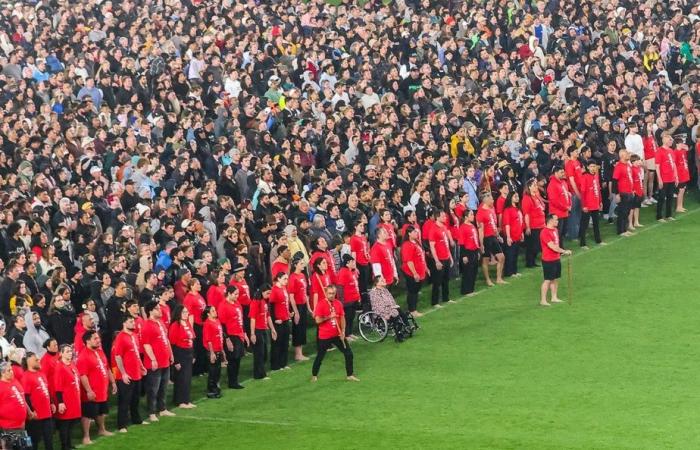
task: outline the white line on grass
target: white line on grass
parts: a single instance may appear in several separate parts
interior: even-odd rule
[[[205,416],[183,415],[176,415],[177,418],[202,421],[213,422],[233,423],[254,424],[270,425],[281,426],[286,426],[288,427],[295,426],[295,424],[284,422],[269,421],[265,420],[243,419],[227,417],[213,417]]]

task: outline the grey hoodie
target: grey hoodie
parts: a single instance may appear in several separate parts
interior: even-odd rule
[[[32,316],[35,313],[29,309],[24,315],[27,329],[23,339],[23,344],[26,350],[35,353],[40,358],[46,353],[46,349],[43,347],[43,343],[50,337],[47,331],[42,327],[37,329],[34,324]]]

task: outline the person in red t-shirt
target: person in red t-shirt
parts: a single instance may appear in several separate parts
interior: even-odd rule
[[[319,329],[318,351],[312,367],[312,382],[317,381],[321,365],[326,353],[331,346],[335,345],[343,354],[345,359],[346,375],[347,380],[352,381],[360,381],[354,374],[353,361],[353,354],[348,342],[344,339],[345,333],[345,317],[342,303],[336,297],[337,292],[334,285],[326,287],[325,300],[320,302],[314,310],[314,317]]]
[[[250,324],[250,317],[249,313],[251,300],[251,293],[245,277],[246,266],[240,265],[233,270],[233,276],[229,284],[238,288],[239,294],[238,301],[243,309],[244,319],[244,328],[247,335],[251,335]]]
[[[682,142],[679,142],[674,150],[674,156],[678,174],[679,181],[676,205],[676,212],[684,212],[688,211],[684,207],[684,196],[690,177],[688,158],[688,153],[689,147]]]
[[[136,327],[134,318],[130,316],[124,316],[122,324],[122,329],[116,336],[113,342],[111,354],[111,363],[117,382],[118,405],[117,426],[121,433],[127,432],[128,420],[131,415],[131,422],[136,425],[148,422],[142,420],[139,410],[140,389],[142,377],[146,374],[146,369],[140,360],[138,340],[135,334]]]
[[[244,321],[242,307],[238,301],[239,293],[238,289],[234,286],[228,286],[226,293],[225,301],[221,303],[218,312],[219,319],[221,323],[225,337],[224,342],[224,351],[227,362],[227,375],[228,387],[231,389],[243,389],[238,380],[239,376],[240,362],[245,353],[245,346],[250,344],[243,325]]]
[[[52,404],[48,381],[45,374],[41,370],[40,360],[37,355],[29,351],[26,356],[26,370],[23,377],[22,384],[25,394],[26,402],[30,410],[29,416],[31,419],[26,425],[27,431],[32,441],[34,448],[38,448],[41,441],[44,440],[46,448],[52,448],[53,430],[53,426],[52,415],[55,411],[55,405]]]
[[[378,225],[378,229],[384,229],[387,233],[387,237],[386,244],[388,245],[392,252],[396,249],[398,245],[396,233],[396,224],[392,216],[391,211],[387,209],[383,209],[380,213],[380,217],[381,221]]]
[[[183,301],[183,305],[187,308],[190,313],[190,318],[195,334],[195,340],[193,344],[195,358],[193,366],[193,375],[196,376],[206,373],[207,369],[207,359],[206,352],[202,343],[202,329],[203,325],[202,314],[206,306],[206,302],[200,293],[201,289],[201,282],[196,278],[192,278],[188,284],[188,292]]]
[[[80,376],[81,384],[81,409],[82,413],[81,422],[83,433],[83,445],[88,445],[92,443],[90,436],[90,424],[94,419],[98,428],[98,436],[112,436],[111,432],[107,431],[105,427],[105,419],[108,412],[108,389],[111,384],[113,395],[117,393],[116,382],[108,365],[106,357],[101,347],[102,343],[99,334],[94,330],[87,330],[82,337],[84,347],[77,359],[76,365]]]
[[[502,222],[505,239],[504,253],[505,257],[504,268],[504,275],[517,277],[521,275],[518,272],[517,264],[519,248],[523,239],[524,222],[522,213],[519,207],[520,198],[518,192],[511,192],[507,197],[503,213],[503,222]]]
[[[305,272],[306,266],[304,257],[293,259],[291,266],[291,272],[288,283],[287,289],[294,312],[292,327],[292,345],[295,351],[295,361],[304,361],[310,359],[303,354],[303,347],[307,342],[308,315],[309,308],[308,281]]]
[[[480,242],[478,228],[474,225],[475,217],[475,213],[471,210],[466,210],[463,216],[461,224],[458,231],[458,242],[460,246],[461,287],[460,291],[462,295],[473,296],[480,258]]]
[[[290,265],[291,255],[289,248],[285,245],[280,245],[277,250],[278,251],[278,255],[274,262],[272,263],[271,268],[271,276],[273,280],[279,272],[289,273],[290,269]]]
[[[251,302],[250,309],[250,326],[251,330],[250,341],[253,347],[253,375],[254,379],[269,379],[266,374],[265,369],[265,364],[268,353],[268,330],[271,330],[271,336],[273,340],[277,337],[269,312],[268,302],[271,292],[271,288],[268,284],[264,284],[258,291],[255,299]],[[322,264],[325,264],[325,260],[321,259]]]
[[[328,268],[328,264],[326,260],[322,258],[318,258],[311,266],[312,270],[310,284],[310,310],[312,314],[315,307],[319,302],[325,300],[325,288],[331,284],[331,279],[327,269]]]
[[[417,311],[418,298],[423,282],[430,273],[427,268],[427,263],[425,253],[420,240],[420,227],[410,225],[406,230],[406,240],[402,243],[400,252],[402,265],[401,268],[406,280],[406,298],[408,311],[415,317],[422,317],[423,314]]]
[[[494,206],[497,217],[498,230],[502,232],[503,230],[502,222],[503,218],[503,212],[505,208],[505,203],[510,191],[509,185],[504,182],[500,182],[497,187],[499,194],[495,201]]]
[[[377,266],[381,270],[372,270],[375,277],[381,275],[382,275],[389,286],[398,282],[398,277],[396,264],[394,260],[394,256],[393,251],[389,243],[389,235],[385,228],[377,228],[377,240],[372,247],[370,253],[370,262],[373,266],[373,269]]]
[[[569,188],[569,184],[565,179],[565,170],[561,164],[555,164],[552,169],[552,173],[547,188],[547,198],[549,202],[549,213],[555,215],[559,218],[558,223],[558,228],[561,244],[563,247],[563,241],[566,234],[568,218],[572,205],[572,197]]]
[[[674,140],[670,132],[664,131],[662,134],[662,146],[657,149],[655,157],[655,161],[657,168],[656,172],[658,181],[657,212],[656,217],[658,221],[674,220],[672,213],[672,203],[675,190],[680,184],[677,166],[673,148]],[[661,216],[664,210],[665,205],[665,215]]]
[[[174,371],[173,401],[179,408],[188,409],[197,407],[190,400],[190,393],[192,374],[193,350],[193,343],[195,336],[194,332],[192,328],[187,308],[181,305],[177,305],[174,309],[168,335],[174,359],[173,369]]]
[[[589,159],[586,166],[587,170],[581,177],[581,187],[582,215],[579,230],[579,243],[582,248],[587,248],[586,243],[586,235],[589,224],[592,220],[595,242],[599,244],[603,243],[601,238],[599,225],[600,213],[602,206],[602,192],[598,170],[598,166],[595,160]]]
[[[432,283],[431,304],[437,308],[441,308],[440,299],[444,302],[455,302],[449,299],[449,273],[450,269],[454,263],[451,250],[452,239],[446,225],[447,221],[447,213],[443,210],[440,211],[434,210],[433,214],[435,221],[426,238],[429,244],[431,258],[434,268],[431,268],[431,279]]]
[[[360,300],[359,281],[359,273],[356,266],[356,262],[351,255],[345,254],[342,258],[342,267],[338,274],[337,280],[338,282],[337,288],[338,296],[342,301],[346,320],[345,336],[348,341],[353,341],[357,338],[352,334],[354,321],[358,305]]]
[[[633,207],[634,179],[632,169],[630,162],[630,153],[624,149],[619,152],[619,160],[613,171],[612,180],[612,191],[616,196],[617,206],[617,221],[616,226],[618,235],[631,236],[632,234],[628,229],[630,212]]]
[[[562,303],[557,294],[558,284],[558,280],[561,276],[561,268],[560,255],[571,255],[571,251],[561,248],[559,244],[560,238],[558,231],[558,219],[556,215],[551,214],[547,216],[546,227],[540,232],[540,241],[542,249],[542,264],[544,280],[541,286],[541,293],[540,306],[550,306],[550,302],[547,301],[547,292],[551,289],[551,303]]]
[[[144,365],[147,370],[145,381],[145,386],[149,416],[149,421],[158,422],[158,416],[171,416],[175,414],[167,410],[165,402],[165,391],[170,378],[170,367],[173,362],[173,355],[169,343],[167,330],[161,319],[161,306],[153,300],[143,307],[148,318],[144,323],[142,331],[142,343],[144,351]]]
[[[538,183],[536,178],[531,178],[527,182],[525,187],[521,204],[521,209],[523,213],[526,250],[525,259],[526,267],[537,267],[536,258],[540,251],[539,235],[541,230],[545,225],[545,211],[546,207],[539,190]]]
[[[0,406],[0,430],[7,432],[19,432],[24,430],[27,417],[30,413],[30,409],[26,402],[25,393],[21,383],[14,378],[14,373],[9,362],[2,361],[0,364]]]
[[[290,305],[289,296],[287,291],[288,275],[283,272],[278,272],[274,279],[274,283],[270,295],[270,305],[272,309],[272,321],[277,337],[272,344],[270,357],[271,365],[271,370],[276,370],[289,369],[288,363],[288,353],[290,329]]]
[[[61,445],[62,449],[68,449],[72,448],[71,439],[72,428],[81,416],[81,398],[79,373],[77,368],[73,361],[74,352],[72,346],[68,344],[64,344],[59,349],[60,358],[54,373],[54,383],[57,408],[55,417]]]
[[[356,261],[358,272],[359,270],[359,284],[362,301],[364,304],[368,304],[368,300],[367,293],[371,283],[371,276],[372,272],[370,264],[370,249],[367,237],[365,234],[366,219],[363,218],[355,224],[354,234],[350,239],[350,246],[351,254]]]
[[[489,258],[496,257],[496,284],[506,284],[502,277],[505,259],[501,246],[502,239],[499,234],[496,214],[494,206],[494,201],[490,192],[486,192],[482,194],[481,202],[475,217],[479,235],[481,252],[483,256],[482,261],[482,268],[487,286],[494,286],[489,274]]]
[[[313,266],[315,261],[320,258],[325,259],[327,263],[327,271],[329,275],[331,283],[335,283],[336,271],[334,258],[328,248],[329,244],[324,237],[320,236],[311,243],[312,253],[309,260],[309,265]]]
[[[644,199],[644,175],[643,160],[637,154],[631,155],[630,162],[632,166],[633,186],[633,191],[632,208],[629,214],[628,222],[630,231],[634,231],[636,227],[644,227],[639,221],[639,215],[641,206]]]
[[[226,365],[227,361],[223,349],[223,345],[224,333],[215,308],[208,305],[202,313],[203,329],[203,345],[209,357],[208,362],[207,397],[211,399],[217,399],[222,397],[219,383],[221,372],[221,367]]]
[[[217,308],[224,299],[226,290],[226,273],[222,270],[214,270],[211,275],[211,283],[206,294],[206,300],[208,305]]]

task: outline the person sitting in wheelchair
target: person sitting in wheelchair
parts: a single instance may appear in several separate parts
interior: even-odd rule
[[[394,330],[397,341],[402,341],[407,337],[411,337],[414,330],[418,328],[414,320],[409,319],[407,314],[403,312],[388,289],[385,279],[380,275],[374,279],[374,286],[369,292],[370,303],[373,311],[381,316],[386,320],[390,328]]]

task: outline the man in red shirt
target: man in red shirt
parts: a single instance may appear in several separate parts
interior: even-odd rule
[[[628,229],[629,214],[632,208],[634,183],[632,167],[630,163],[630,155],[628,151],[623,149],[619,153],[619,160],[613,171],[612,182],[612,191],[616,196],[616,200],[618,205],[617,220],[617,234],[624,236],[631,236],[632,234]]]
[[[77,359],[77,366],[81,384],[81,409],[82,413],[81,422],[83,433],[83,445],[88,445],[92,443],[90,436],[90,424],[93,419],[96,423],[98,428],[98,436],[112,436],[111,432],[107,431],[105,427],[105,419],[108,412],[108,386],[112,385],[112,395],[117,393],[116,383],[107,363],[106,357],[101,347],[101,340],[99,334],[94,330],[87,330],[82,337],[84,346]]]
[[[348,342],[344,339],[345,333],[345,319],[343,307],[341,303],[336,297],[336,289],[334,285],[326,287],[326,300],[320,302],[314,310],[314,316],[315,320],[318,325],[318,351],[312,367],[312,382],[317,381],[321,365],[326,353],[333,344],[343,353],[345,359],[346,377],[348,381],[360,381],[354,374],[353,361],[353,355]]]
[[[547,292],[551,289],[551,303],[562,303],[557,294],[558,284],[558,280],[561,276],[561,268],[560,255],[570,255],[571,251],[562,249],[559,244],[558,219],[556,215],[551,214],[547,216],[546,227],[540,232],[540,241],[542,249],[542,264],[544,280],[541,286],[541,293],[540,306],[550,306],[550,302],[547,301]]]
[[[430,228],[428,237],[426,236],[430,248],[430,252],[434,266],[434,270],[431,270],[432,291],[431,296],[431,304],[437,308],[441,308],[440,301],[440,293],[443,302],[455,302],[449,299],[449,272],[454,262],[452,257],[451,246],[453,244],[451,236],[446,226],[447,218],[447,214],[444,210],[440,210],[437,215],[434,225]]]
[[[549,201],[549,213],[558,216],[558,230],[561,244],[563,247],[563,242],[567,228],[567,223],[572,203],[571,194],[569,190],[567,182],[565,180],[565,172],[562,165],[555,165],[552,169],[552,173],[547,188],[547,197]]]
[[[273,280],[278,272],[283,272],[288,274],[290,269],[289,264],[291,257],[289,248],[285,245],[280,245],[278,249],[278,256],[272,264],[271,269],[271,276]]]
[[[170,378],[170,367],[173,362],[173,354],[169,343],[167,330],[161,319],[161,305],[152,300],[143,307],[148,319],[144,321],[141,334],[144,353],[144,365],[147,371],[145,379],[145,386],[149,416],[149,421],[155,422],[159,420],[156,414],[163,416],[174,416],[175,414],[167,410],[165,403],[165,391]]]
[[[499,236],[498,231],[496,212],[494,208],[494,201],[490,191],[481,195],[481,203],[477,211],[476,218],[477,225],[481,250],[483,255],[482,262],[482,268],[487,286],[494,286],[489,274],[489,259],[494,256],[497,262],[496,269],[496,284],[508,284],[502,279],[504,266],[505,257],[501,247],[502,238]]]
[[[581,177],[583,172],[583,168],[579,159],[581,152],[588,149],[588,147],[583,147],[579,148],[575,146],[570,146],[567,152],[569,157],[564,166],[567,186],[571,195],[571,208],[569,213],[569,217],[565,231],[569,239],[574,239],[578,236],[580,227],[581,205]]]
[[[376,276],[382,275],[386,281],[387,285],[391,285],[398,282],[397,270],[392,249],[389,240],[389,235],[385,228],[377,228],[377,240],[372,247],[370,253],[370,261],[373,266],[377,264],[381,270],[378,274],[376,270],[373,274],[376,278]]]
[[[132,424],[149,424],[142,420],[139,410],[140,388],[142,378],[147,372],[140,358],[137,338],[135,334],[135,319],[130,316],[124,316],[122,329],[117,335],[114,340],[111,353],[111,363],[117,382],[118,404],[117,427],[121,433],[126,433],[130,414]]]
[[[225,338],[224,347],[225,356],[228,363],[227,369],[228,387],[232,389],[243,389],[238,380],[241,358],[245,355],[244,345],[249,345],[249,340],[244,328],[244,318],[242,308],[238,300],[240,294],[238,289],[234,286],[228,286],[226,292],[225,301],[220,304],[218,312],[219,319],[222,325]]]
[[[0,363],[0,406],[0,431],[10,434],[19,435],[24,435],[25,422],[28,416],[31,418],[30,409],[26,402],[25,393],[19,381],[15,379],[11,364],[4,361]]]
[[[410,225],[406,230],[408,239],[402,243],[400,253],[401,253],[402,271],[406,279],[407,304],[409,312],[415,317],[422,317],[421,313],[417,311],[418,298],[423,281],[429,273],[426,262],[425,253],[420,242],[420,229]]]
[[[364,217],[356,223],[354,233],[349,242],[351,254],[357,263],[357,268],[359,272],[359,287],[362,298],[363,305],[369,305],[369,298],[367,293],[371,282],[370,251],[368,240],[365,234],[365,221]],[[310,263],[308,267],[312,267]]]
[[[579,232],[579,243],[582,248],[587,248],[586,243],[586,235],[589,223],[592,221],[593,225],[594,236],[596,243],[602,244],[599,225],[600,211],[602,207],[602,194],[600,180],[598,170],[598,166],[595,160],[591,159],[587,161],[587,171],[581,176],[581,199],[583,212],[580,223]]]
[[[658,192],[658,199],[656,217],[658,221],[663,222],[667,220],[675,220],[672,213],[672,207],[673,197],[675,190],[680,184],[678,171],[674,151],[672,147],[673,143],[673,138],[670,132],[664,131],[662,134],[662,146],[657,149],[655,157],[655,161],[657,166]],[[661,215],[664,211],[665,205],[665,215]]]
[[[32,443],[36,449],[43,438],[46,448],[52,449],[53,429],[52,415],[55,411],[55,406],[51,402],[51,396],[49,390],[49,383],[45,375],[41,370],[40,360],[35,353],[28,352],[26,356],[26,364],[27,368],[23,376],[22,382],[26,401],[30,411],[29,416],[34,418],[27,423],[27,431],[32,440]]]

